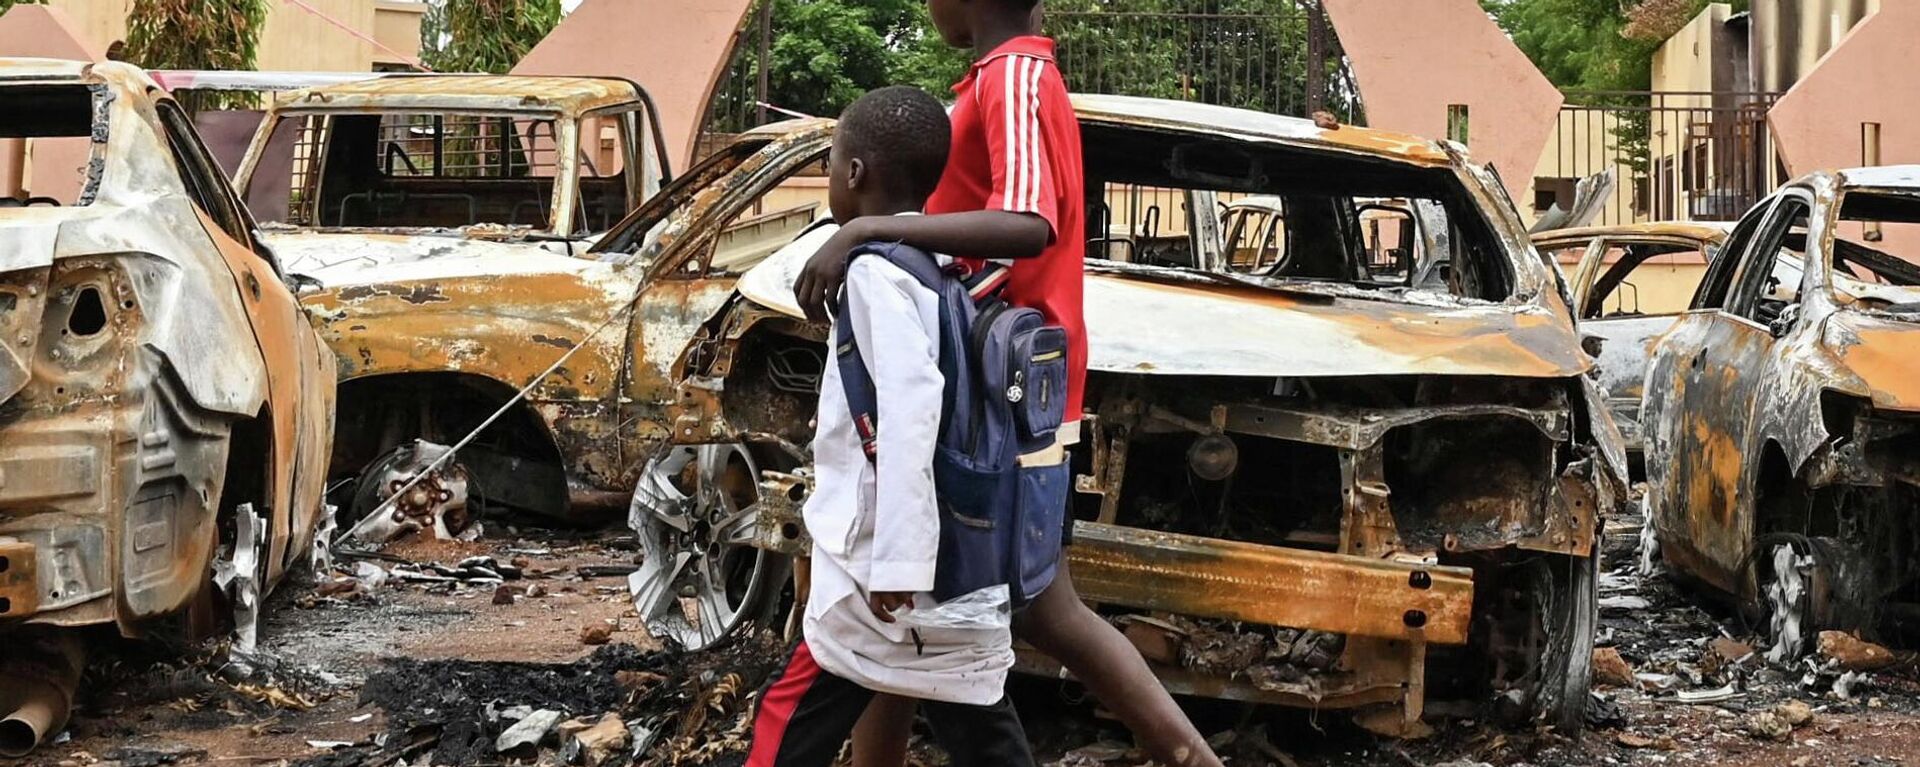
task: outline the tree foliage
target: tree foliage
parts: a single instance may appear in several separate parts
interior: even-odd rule
[[[4,13],[14,5],[35,5],[44,4],[46,0],[0,0],[0,14]]]
[[[1482,0],[1482,5],[1552,83],[1564,90],[1646,90],[1651,88],[1651,59],[1662,43],[1705,8],[1713,0]],[[1746,10],[1747,0],[1732,2],[1735,11]]]
[[[561,0],[432,0],[422,24],[422,62],[437,71],[506,73],[558,24],[563,14]]]
[[[1278,112],[1300,112],[1299,100],[1274,95],[1302,93],[1306,77],[1306,20],[1290,0],[1046,0],[1045,30],[1058,41],[1070,89],[1201,100]],[[932,27],[923,0],[773,0],[768,102],[784,109],[830,117],[867,90],[890,84],[912,84],[941,96],[965,73],[972,52],[947,47]],[[749,23],[727,80],[736,87],[721,94],[721,119],[749,111],[751,94],[738,86],[755,81],[757,61],[757,26]],[[1330,56],[1329,73],[1339,66]]]
[[[130,10],[124,60],[149,69],[197,69],[250,70],[256,68],[257,43],[267,15],[265,0],[134,0]],[[201,91],[180,94],[179,100],[189,110],[250,105],[253,100],[248,94]]]

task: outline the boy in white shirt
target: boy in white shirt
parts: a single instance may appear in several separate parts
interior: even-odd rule
[[[962,599],[982,608],[964,616],[931,600],[939,533],[932,460],[942,414],[944,381],[939,365],[939,295],[881,256],[853,260],[844,281],[846,311],[834,323],[849,323],[874,384],[876,421],[871,459],[850,411],[836,364],[828,364],[821,383],[814,450],[817,486],[803,513],[815,545],[802,639],[758,703],[748,767],[827,767],[877,691],[926,700],[928,723],[956,766],[1030,767],[1033,762],[1025,734],[1002,688],[1013,659],[1005,593],[978,592]],[[842,113],[829,159],[829,207],[838,225],[865,216],[917,214],[941,177],[951,138],[945,108],[922,90],[898,86],[867,93]]]

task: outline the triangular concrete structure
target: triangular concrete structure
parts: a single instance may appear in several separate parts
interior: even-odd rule
[[[725,69],[733,40],[751,0],[586,0],[571,13],[514,68],[514,74],[626,76],[645,87],[661,112],[662,125],[675,172],[688,167],[710,92]]]
[[[1468,145],[1476,162],[1495,164],[1514,200],[1522,200],[1564,99],[1561,94],[1490,18],[1476,0],[1323,0],[1323,5],[1354,70],[1369,127],[1406,132],[1431,138],[1446,138],[1449,104],[1468,106]]]
[[[1855,28],[1776,103],[1769,113],[1770,127],[1789,174],[1796,176],[1816,170],[1861,165],[1861,123],[1880,123],[1882,164],[1920,163],[1920,77],[1920,46],[1915,46],[1914,35],[1920,28],[1920,2],[1890,2]]]
[[[1863,123],[1879,123],[1881,165],[1920,163],[1920,77],[1920,46],[1915,45],[1914,32],[1920,29],[1920,0],[1883,3],[1880,10],[1854,27],[1851,32],[1777,102],[1768,115],[1769,128],[1790,177],[1818,170],[1853,167],[1863,165]],[[1920,243],[1920,232],[1912,225],[1889,225],[1881,241],[1866,244],[1912,259]],[[1858,225],[1848,224],[1840,234],[1859,241]]]
[[[79,31],[82,27],[60,8],[33,4],[19,4],[0,14],[0,57],[23,57],[105,61],[104,49],[87,40]]]

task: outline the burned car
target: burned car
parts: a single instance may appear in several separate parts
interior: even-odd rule
[[[1382,733],[1416,734],[1429,698],[1491,700],[1511,713],[1577,732],[1585,704],[1596,612],[1596,530],[1624,496],[1624,457],[1567,306],[1496,181],[1449,143],[1192,103],[1108,96],[1075,96],[1083,132],[1089,217],[1086,305],[1091,351],[1084,442],[1073,450],[1078,495],[1071,563],[1078,591],[1131,636],[1175,692],[1352,712],[1360,723]],[[824,363],[824,328],[801,320],[788,286],[812,247],[803,242],[750,269],[676,362],[667,421],[675,447],[650,463],[632,502],[646,561],[633,579],[637,607],[657,630],[688,644],[709,644],[743,623],[778,612],[780,556],[809,552],[799,509],[808,491],[808,424]],[[715,175],[698,193],[662,193],[672,216],[636,219],[608,234],[598,247],[648,263],[656,279],[693,287],[732,277],[740,262],[724,260],[728,223],[753,217],[827,154],[831,124],[806,120],[760,128],[694,172]],[[1217,202],[1255,195],[1277,198],[1286,253],[1245,274],[1201,265],[1228,262]],[[1112,218],[1146,198],[1167,217],[1150,260],[1113,240],[1141,227]],[[1362,222],[1390,214],[1406,232],[1374,238]],[[1059,676],[1051,660],[1022,651],[1022,670]]]
[[[1615,421],[1622,432],[1634,477],[1643,476],[1640,411],[1647,362],[1653,343],[1687,307],[1708,265],[1724,242],[1730,225],[1716,222],[1656,222],[1562,229],[1536,233],[1532,238],[1537,249],[1552,263],[1565,266],[1571,297],[1590,352],[1597,343],[1598,372]]]
[[[181,109],[138,70],[124,64],[0,59],[0,144],[17,142],[43,162],[72,157],[75,193],[0,197],[0,391],[0,632],[9,645],[0,672],[0,755],[19,756],[64,722],[83,660],[79,631],[97,625],[137,638],[184,620],[192,633],[212,633],[215,607],[231,608],[244,645],[258,597],[305,559],[325,519],[323,466],[333,429],[334,363],[285,281],[284,272]]]
[[[294,90],[275,96],[235,176],[253,209],[265,220],[266,239],[310,288],[303,300],[321,316],[320,328],[337,356],[342,406],[333,461],[344,519],[359,521],[517,390],[539,378],[528,407],[507,414],[438,479],[399,502],[396,513],[364,536],[382,538],[426,526],[445,536],[473,535],[478,506],[508,507],[568,519],[578,510],[619,508],[632,484],[620,444],[647,438],[645,426],[622,427],[621,402],[632,394],[624,352],[643,347],[614,332],[591,332],[635,296],[643,271],[585,257],[592,239],[651,197],[670,176],[657,111],[643,87],[618,78],[454,75],[396,75]],[[566,369],[539,376],[562,348],[587,344]],[[662,337],[669,348],[652,352],[670,360],[680,346]]]
[[[1647,373],[1644,415],[1651,524],[1661,558],[1683,576],[1741,604],[1771,634],[1775,659],[1796,657],[1820,628],[1895,632],[1920,612],[1920,530],[1911,518],[1920,481],[1915,462],[1920,459],[1920,359],[1906,346],[1920,338],[1920,269],[1910,261],[1920,227],[1920,165],[1816,173],[1794,181],[1750,210],[1731,232],[1721,256],[1713,261],[1688,310],[1655,344]]]

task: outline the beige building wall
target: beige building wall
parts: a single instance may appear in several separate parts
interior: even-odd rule
[[[401,65],[406,59],[383,50],[287,0],[268,0],[267,22],[261,33],[257,55],[258,70],[330,71],[372,71],[378,65]],[[306,4],[408,58],[416,58],[419,50],[419,27],[426,5],[412,0],[305,0]],[[87,44],[104,51],[115,41],[124,40],[133,0],[48,0],[47,4],[61,10],[74,23],[72,28]]]

